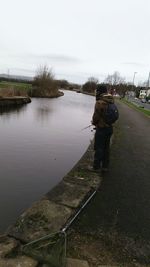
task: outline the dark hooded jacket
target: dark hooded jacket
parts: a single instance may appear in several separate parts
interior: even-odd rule
[[[105,93],[100,96],[99,100],[96,101],[94,112],[92,119],[92,124],[99,128],[110,127],[110,125],[106,124],[104,120],[104,113],[107,108],[109,102],[110,103],[114,103],[114,100],[112,95],[111,94],[107,94]]]

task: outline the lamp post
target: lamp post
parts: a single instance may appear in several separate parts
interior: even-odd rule
[[[150,71],[149,74],[147,84],[147,90],[149,88],[150,84]]]
[[[133,92],[134,90],[134,84],[135,76],[137,73],[138,72],[134,72],[133,79]]]
[[[134,86],[135,74],[136,76],[137,72],[134,72],[133,79],[133,86]]]

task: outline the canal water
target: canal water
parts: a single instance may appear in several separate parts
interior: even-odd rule
[[[88,129],[80,130],[90,124],[91,119],[94,107],[94,97],[69,91],[64,91],[64,96],[55,99],[33,98],[31,103],[12,111],[5,111],[0,114],[0,232],[6,230],[8,226],[14,222],[19,215],[35,201],[39,199],[60,181],[63,177],[75,164],[80,158],[86,150],[94,134]]]

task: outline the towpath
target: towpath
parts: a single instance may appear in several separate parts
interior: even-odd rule
[[[150,178],[150,119],[143,114],[118,101],[118,106],[120,113],[120,119],[115,128],[115,136],[111,152],[111,158],[110,171],[104,177],[99,191],[96,196],[81,215],[76,222],[70,233],[69,244],[69,252],[71,256],[87,259],[91,266],[98,266],[102,264],[106,265],[125,266],[150,266]],[[78,248],[74,251],[75,242]]]

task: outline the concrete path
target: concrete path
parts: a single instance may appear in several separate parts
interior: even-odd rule
[[[121,102],[118,102],[118,106],[120,113],[120,119],[115,129],[115,136],[113,145],[111,148],[111,160],[109,173],[105,174],[99,191],[94,199],[84,211],[76,223],[75,228],[75,233],[78,232],[81,236],[87,235],[87,231],[92,234],[94,232],[97,237],[98,242],[104,243],[105,249],[113,251],[114,258],[119,258],[119,261],[124,260],[141,262],[148,264],[150,263],[150,119],[143,114],[129,107]],[[117,238],[120,238],[119,248]],[[108,262],[103,262],[105,266]],[[82,257],[81,248],[80,250],[80,254]],[[89,258],[91,258],[89,250]],[[115,242],[112,237],[112,236],[114,236]]]
[[[102,225],[110,227],[116,223],[116,227],[125,232],[134,236],[137,235],[145,239],[150,240],[150,119],[146,117],[141,113],[128,107],[127,105],[120,103],[118,105],[120,112],[120,120],[117,127],[118,127],[112,148],[111,149],[111,157],[110,172],[104,176],[104,179],[98,195],[93,204],[97,210],[93,209],[97,215],[96,220],[97,225],[103,224]]]
[[[119,130],[115,140],[114,146],[112,148],[112,156],[110,168],[110,173],[107,175],[105,180],[101,189],[101,199],[104,195],[104,202],[105,210],[100,206],[99,212],[101,218],[99,222],[101,222],[106,225],[111,225],[115,221],[117,228],[118,228],[133,236],[139,236],[150,241],[150,229],[149,225],[150,221],[150,119],[146,117],[142,114],[130,108],[124,104],[118,104],[120,112]]]

